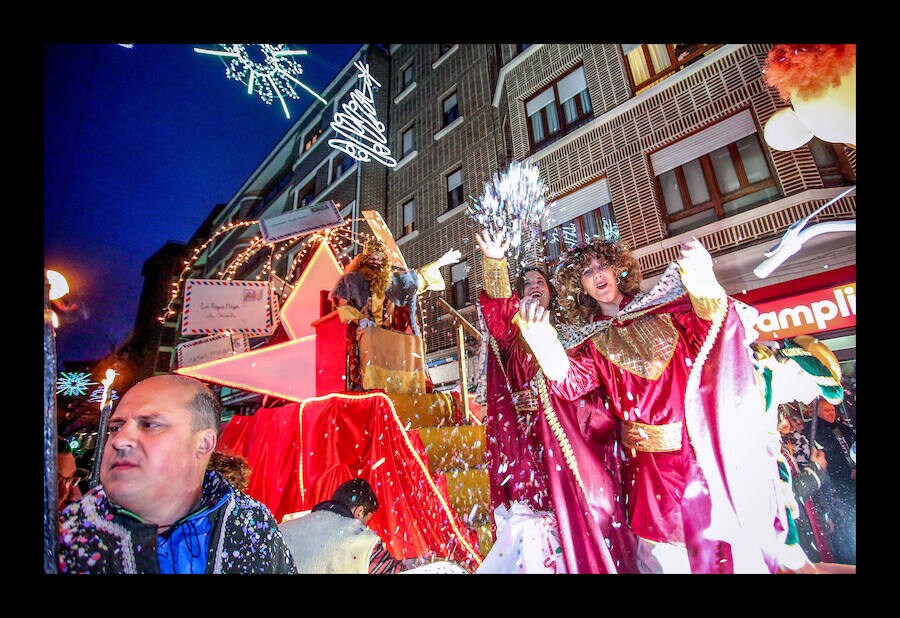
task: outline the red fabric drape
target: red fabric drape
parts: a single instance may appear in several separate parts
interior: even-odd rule
[[[423,445],[417,433],[405,431],[388,395],[376,392],[364,394],[339,393],[277,408],[260,408],[253,417],[246,417],[233,428],[225,426],[218,449],[244,455],[252,470],[247,493],[267,505],[279,522],[286,514],[310,509],[318,502],[329,499],[339,484],[354,477],[364,477],[373,487],[381,505],[368,525],[383,538],[391,554],[397,558],[419,557],[430,553],[438,557],[452,559],[472,571],[481,563],[477,534],[465,526],[449,502],[445,477],[431,475]],[[253,427],[248,431],[244,426],[252,421]]]

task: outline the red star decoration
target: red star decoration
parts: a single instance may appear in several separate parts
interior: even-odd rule
[[[176,369],[176,373],[246,391],[262,393],[290,401],[300,402],[316,395],[316,335],[312,323],[320,318],[321,290],[331,290],[343,272],[327,242],[322,241],[281,309],[280,318],[289,341],[197,365]]]

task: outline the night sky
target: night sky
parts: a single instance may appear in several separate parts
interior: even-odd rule
[[[65,361],[98,360],[125,341],[133,327],[143,282],[142,264],[168,241],[187,242],[216,204],[228,201],[311,104],[322,105],[314,96],[297,86],[299,99],[285,98],[291,118],[287,118],[277,99],[269,106],[256,94],[247,94],[247,85],[226,76],[226,66],[219,58],[194,52],[194,48],[217,49],[215,44],[135,44],[130,48],[116,44],[45,45],[44,52],[44,267],[65,274],[78,309],[68,314],[56,334],[59,368]],[[290,44],[290,49],[307,49],[308,55],[295,57],[304,70],[300,80],[319,94],[360,48],[360,44]]]

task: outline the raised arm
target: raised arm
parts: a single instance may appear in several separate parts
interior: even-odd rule
[[[689,294],[695,313],[706,321],[724,313],[727,307],[727,297],[724,290],[717,280],[713,271],[713,264],[712,257],[703,245],[697,239],[693,238],[680,244],[680,254],[677,262],[679,266],[682,281]]]
[[[512,296],[512,292],[509,279],[508,265],[505,258],[505,254],[509,246],[510,242],[502,231],[495,237],[487,230],[483,230],[474,237],[482,253],[482,262],[485,285],[485,291],[490,298],[508,298]]]

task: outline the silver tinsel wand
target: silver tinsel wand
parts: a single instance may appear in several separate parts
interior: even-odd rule
[[[546,215],[553,204],[549,199],[549,191],[540,176],[537,165],[513,161],[503,174],[495,173],[491,182],[486,183],[483,192],[478,198],[474,198],[466,213],[483,229],[488,230],[494,237],[502,230],[510,240],[510,248],[516,248],[522,243],[524,232],[539,233],[542,218]]]

